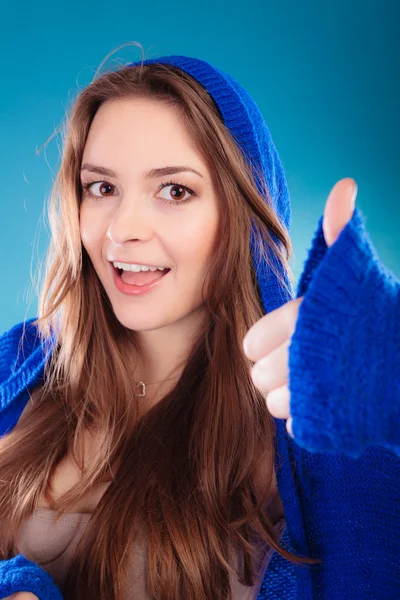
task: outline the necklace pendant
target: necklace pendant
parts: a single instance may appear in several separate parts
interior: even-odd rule
[[[145,396],[146,387],[144,382],[140,382],[134,386],[137,387],[142,386],[142,393],[135,393],[136,396],[141,397]]]

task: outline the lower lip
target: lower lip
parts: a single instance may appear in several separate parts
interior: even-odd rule
[[[135,296],[142,295],[146,293],[156,286],[169,274],[170,270],[165,273],[161,278],[154,281],[148,283],[142,286],[133,285],[124,283],[121,278],[117,269],[112,265],[114,281],[117,288],[120,292],[131,296]]]

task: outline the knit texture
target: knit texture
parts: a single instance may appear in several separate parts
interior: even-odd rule
[[[343,451],[354,457],[360,456],[366,445],[382,445],[400,453],[400,283],[380,261],[365,228],[361,211],[356,209],[351,220],[341,232],[338,240],[328,249],[324,241],[321,216],[318,235],[323,259],[310,280],[310,273],[305,271],[300,280],[296,296],[305,296],[299,308],[298,319],[289,350],[289,388],[291,395],[291,412],[293,419],[293,433],[298,444],[311,451]]]
[[[380,261],[366,232],[361,211],[356,207],[352,218],[330,249],[325,243],[320,216],[295,297],[304,296],[289,349],[289,383],[294,440],[287,434],[284,420],[275,419],[277,429],[275,463],[279,492],[283,503],[287,527],[280,544],[300,556],[321,557],[324,563],[313,567],[295,566],[274,552],[258,595],[258,600],[368,600],[400,598],[400,521],[399,517],[400,489],[399,366],[400,362],[399,283]],[[283,168],[262,115],[246,91],[230,76],[206,62],[186,57],[165,57],[144,62],[156,61],[174,64],[196,78],[213,97],[224,120],[250,164],[262,169],[270,192],[265,202],[272,202],[283,225],[290,229],[290,203]],[[13,327],[0,338],[0,435],[5,435],[15,426],[33,388],[41,381],[47,352],[52,352],[52,339],[41,345],[31,319]],[[57,598],[55,585],[46,572],[20,555],[25,561],[0,561],[0,597],[21,589],[14,579],[24,568],[44,586],[37,595],[42,600]],[[268,313],[295,296],[283,290],[274,273],[253,255],[264,308]]]
[[[62,600],[62,595],[60,591],[49,574],[42,569],[35,563],[27,559],[21,554],[7,561],[0,561],[0,593],[2,598],[17,592],[31,592],[37,596],[40,600]]]

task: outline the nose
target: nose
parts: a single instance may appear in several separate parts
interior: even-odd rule
[[[138,200],[134,201],[127,198],[123,200],[115,211],[110,222],[106,236],[115,244],[120,245],[127,241],[140,239],[145,240],[150,238],[152,234],[152,223],[154,220],[151,211],[150,203],[144,199],[142,201]]]

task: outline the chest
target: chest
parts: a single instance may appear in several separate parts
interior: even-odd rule
[[[51,479],[48,493],[53,500],[57,500],[68,491],[82,479],[82,474],[79,465],[76,463],[71,454],[67,454],[60,462],[57,466]],[[95,486],[77,502],[69,512],[80,513],[93,513],[97,505],[111,482],[111,479]],[[84,435],[84,451],[85,463],[91,454],[97,451],[98,445],[97,441],[89,434]],[[40,498],[38,504],[38,508],[52,508],[43,494]]]
[[[59,463],[56,468],[51,479],[48,493],[53,500],[57,500],[81,480],[82,476],[81,470],[79,466],[75,461],[69,452]],[[93,513],[95,509],[111,482],[111,478],[108,480],[96,485],[76,503],[70,511],[74,513]],[[284,510],[277,484],[276,476],[274,471],[273,476],[273,480],[267,502],[268,510],[272,518],[276,521],[284,517]],[[91,432],[85,432],[82,439],[83,453],[86,462],[99,449],[99,441]],[[38,502],[38,508],[52,508],[43,493]],[[119,465],[114,465],[112,471],[116,473]],[[260,473],[260,485],[262,485],[263,476]],[[29,402],[24,411],[29,410]]]
[[[50,496],[55,500],[70,489],[79,482],[82,477],[81,470],[72,457],[67,455],[61,461],[57,466],[51,481]],[[75,504],[73,508],[70,512],[83,513],[93,513],[98,503],[110,484],[109,480],[95,486],[95,487]],[[276,477],[274,472],[273,483],[270,491],[268,503],[269,511],[273,519],[276,521],[284,517],[284,510],[278,489]],[[97,447],[96,441],[86,437],[85,457],[91,452],[95,452]],[[38,506],[42,508],[51,508],[44,495],[40,498]]]

